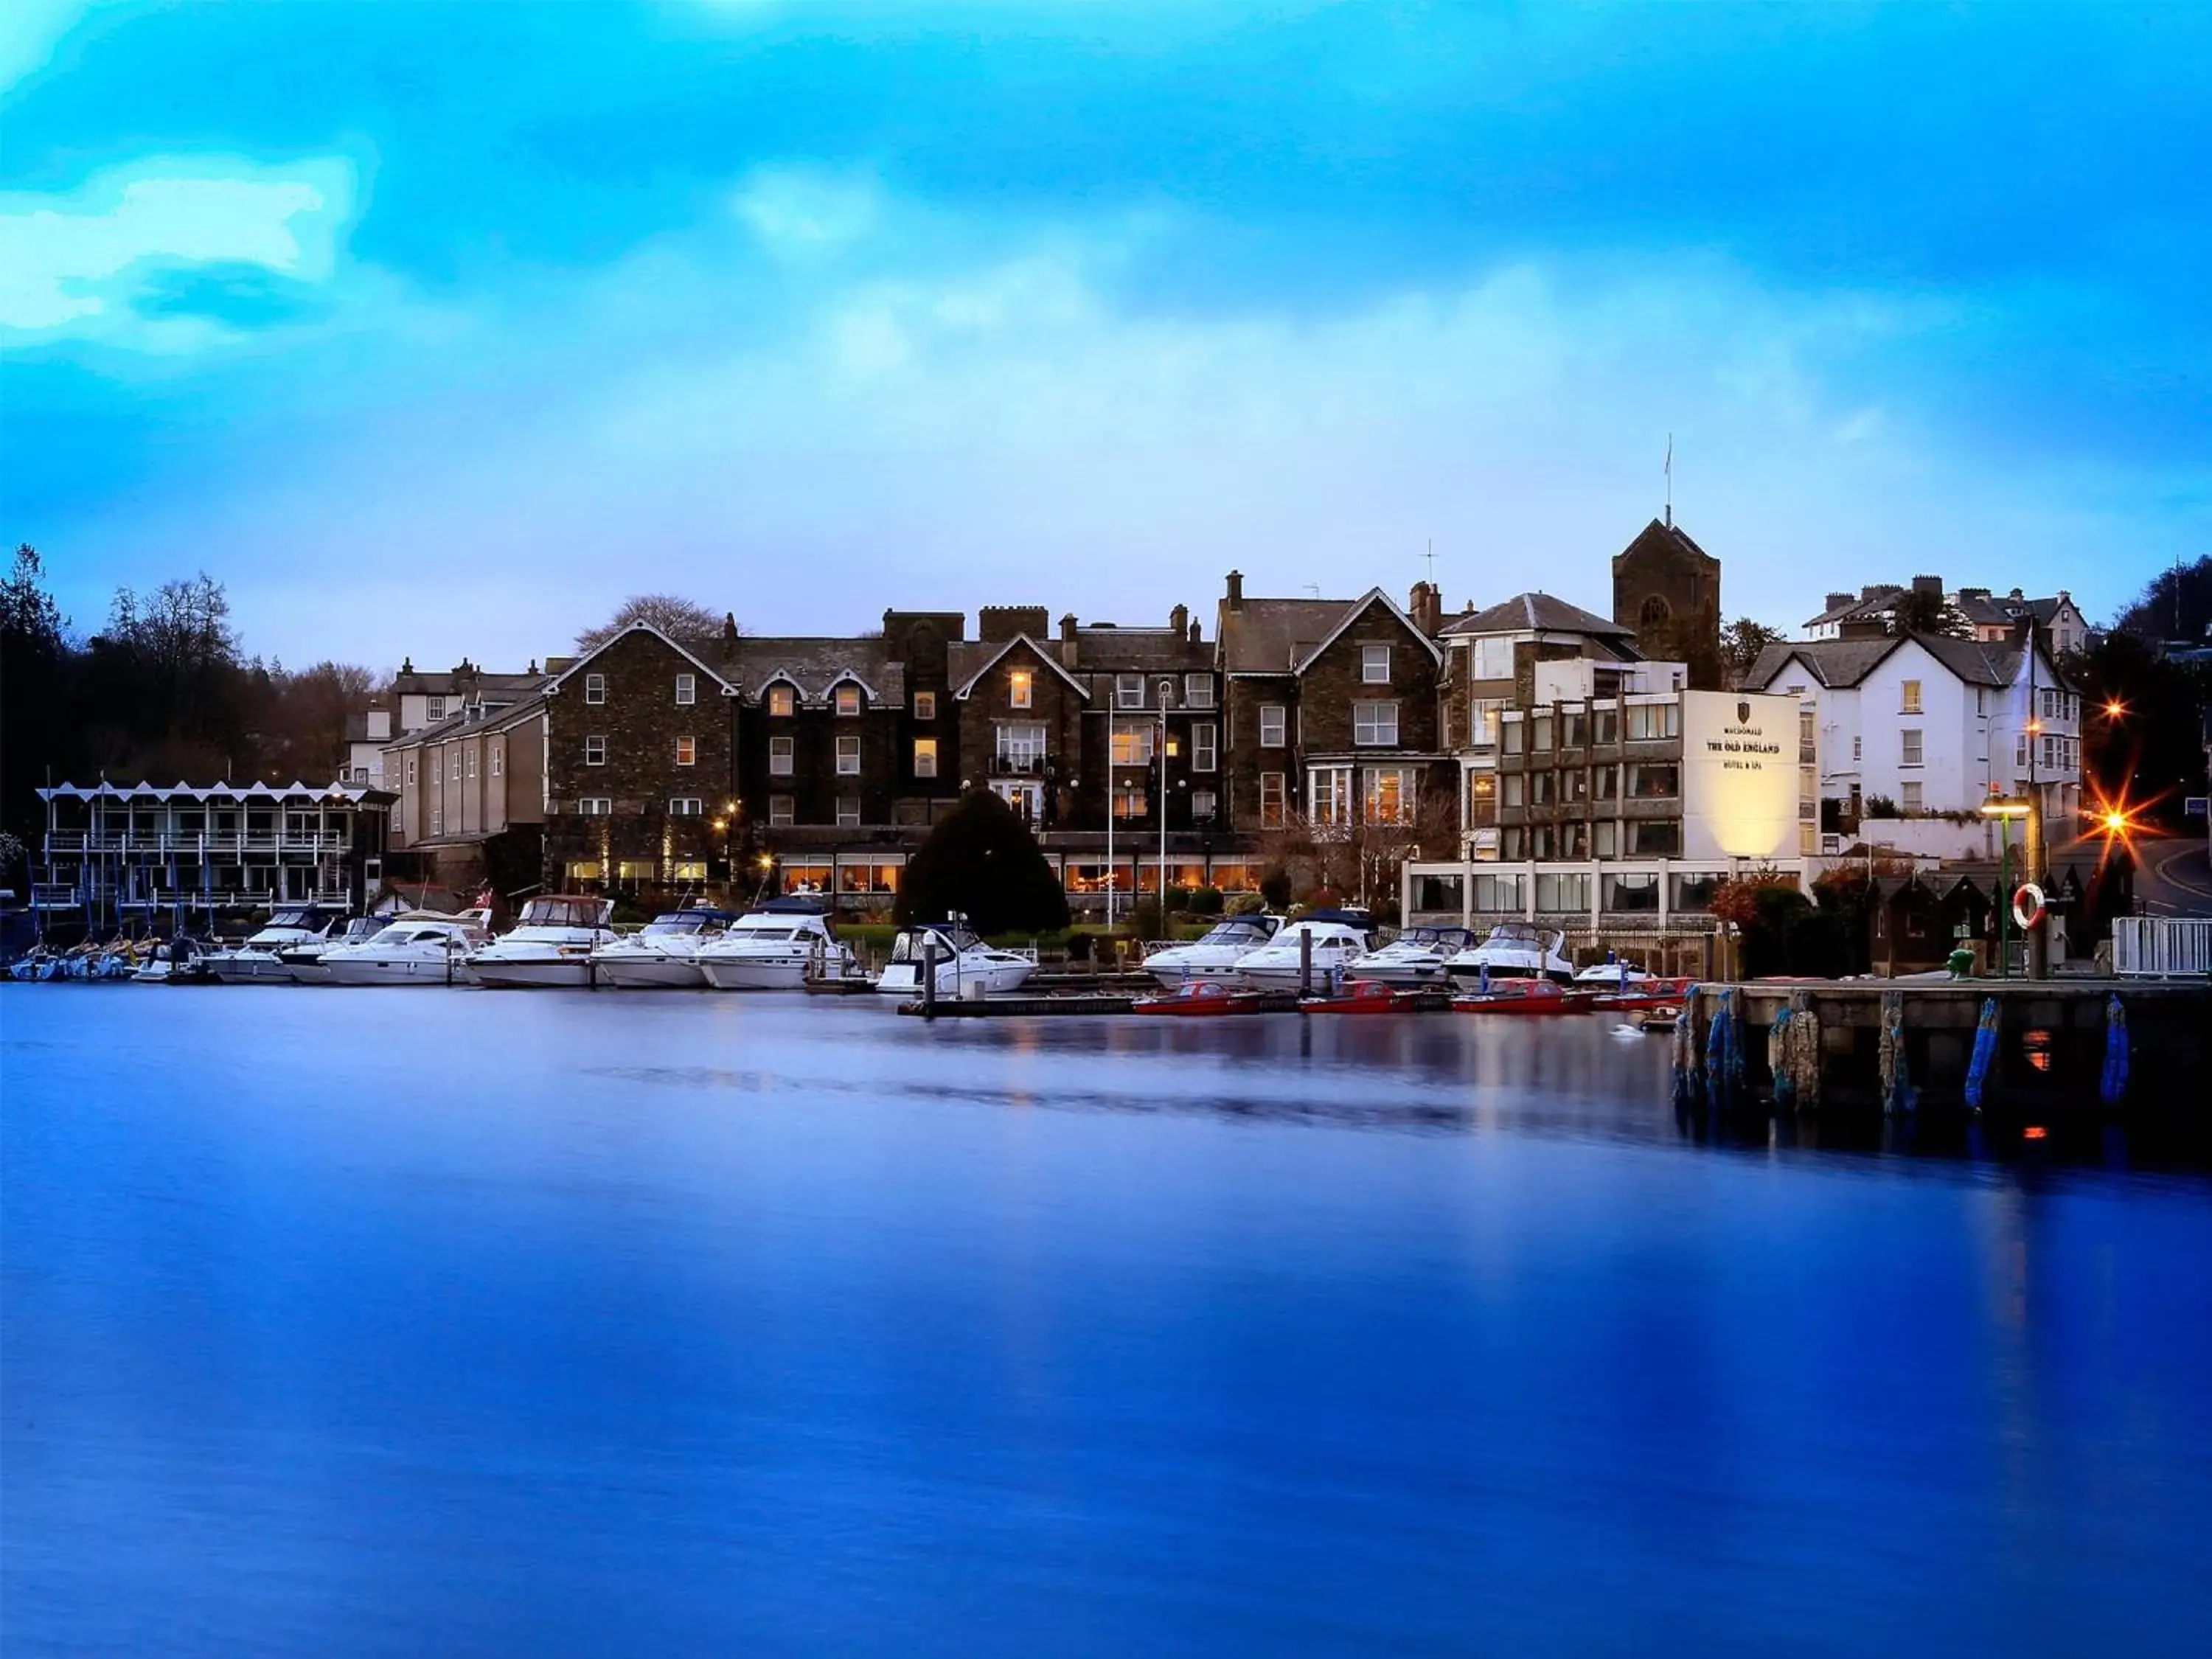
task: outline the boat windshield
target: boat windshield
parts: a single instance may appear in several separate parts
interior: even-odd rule
[[[313,913],[308,909],[288,909],[275,910],[264,925],[265,929],[293,928],[297,929],[311,929],[314,924]]]
[[[1243,920],[1218,923],[1198,943],[1209,945],[1255,945],[1266,943],[1269,936],[1264,927]]]
[[[642,930],[645,934],[663,936],[692,934],[703,930],[704,918],[692,913],[672,913],[657,917]]]
[[[1498,925],[1492,929],[1489,938],[1492,942],[1507,942],[1534,945],[1540,943],[1542,936],[1534,925],[1525,922],[1510,922]]]
[[[586,897],[541,897],[530,900],[526,905],[517,925],[522,927],[565,927],[592,928],[601,925],[609,907],[605,901]]]
[[[940,961],[950,954],[961,954],[984,948],[981,939],[963,924],[948,924],[899,933],[895,940],[890,960],[896,963],[920,962],[923,954],[923,940],[933,934],[937,939],[936,953]]]

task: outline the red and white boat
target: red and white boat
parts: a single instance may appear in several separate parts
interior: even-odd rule
[[[1688,978],[1650,978],[1631,981],[1625,988],[1595,991],[1590,1004],[1595,1010],[1607,1012],[1637,1012],[1677,1007],[1684,1001],[1693,981]],[[1587,981],[1580,988],[1587,992],[1592,988]]]
[[[1376,1014],[1419,1009],[1427,1000],[1425,993],[1419,988],[1395,987],[1378,980],[1354,980],[1346,983],[1340,993],[1303,998],[1299,1004],[1300,1012],[1311,1014]]]
[[[1212,1017],[1256,1013],[1264,1011],[1268,999],[1263,992],[1235,987],[1218,980],[1193,980],[1174,991],[1136,999],[1130,1011],[1135,1014],[1182,1017]]]

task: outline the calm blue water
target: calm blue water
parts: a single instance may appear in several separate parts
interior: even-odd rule
[[[2212,1184],[2201,1177],[1689,1140],[1665,1106],[1663,1042],[1609,1037],[1597,1021],[1066,1022],[922,1026],[872,1003],[710,996],[10,986],[1,991],[0,1643],[11,1653],[381,1654],[2203,1653],[2212,1613]]]

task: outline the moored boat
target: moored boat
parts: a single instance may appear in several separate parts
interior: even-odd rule
[[[1221,918],[1200,940],[1152,945],[1144,958],[1143,969],[1166,988],[1173,989],[1188,982],[1206,980],[1236,981],[1237,961],[1267,944],[1283,927],[1283,918],[1265,913]]]
[[[468,977],[486,988],[586,988],[593,982],[592,951],[616,937],[610,924],[612,900],[589,895],[550,895],[527,900],[516,927],[468,956]]]
[[[718,908],[691,906],[658,915],[640,932],[621,936],[595,947],[590,957],[597,982],[617,988],[702,988],[706,983],[697,960],[702,949],[719,940],[733,919],[730,913]]]
[[[213,952],[207,964],[216,978],[224,984],[283,984],[291,982],[291,976],[279,956],[282,951],[325,938],[336,921],[336,912],[309,905],[279,905],[273,909],[267,921],[240,945]]]
[[[1170,1017],[1214,1017],[1256,1013],[1265,1011],[1269,999],[1265,992],[1233,986],[1219,979],[1194,979],[1172,990],[1134,1000],[1130,1011],[1135,1014]]]
[[[342,934],[333,927],[330,932],[279,949],[276,954],[287,976],[295,984],[327,984],[332,981],[320,963],[326,951],[343,945],[358,945],[373,938],[388,925],[388,917],[364,916],[349,920]]]
[[[1399,988],[1448,983],[1444,964],[1459,951],[1474,947],[1474,936],[1463,927],[1407,927],[1389,943],[1346,963],[1346,974],[1361,980],[1375,981]]]
[[[353,987],[380,986],[428,987],[465,983],[467,957],[489,939],[477,912],[453,915],[441,912],[403,912],[373,935],[359,942],[331,946],[323,952],[318,965],[328,983]]]
[[[1445,962],[1445,971],[1455,983],[1482,982],[1508,979],[1547,979],[1565,986],[1573,981],[1577,972],[1564,953],[1562,935],[1556,930],[1543,928],[1527,921],[1508,921],[1495,926],[1480,945],[1456,952]]]
[[[1309,969],[1311,986],[1327,986],[1335,982],[1332,976],[1369,951],[1369,931],[1364,916],[1354,912],[1328,910],[1313,912],[1285,925],[1265,945],[1237,959],[1236,975],[1241,983],[1259,989],[1297,990],[1305,988]]]
[[[933,963],[934,994],[939,997],[1006,994],[1020,988],[1037,969],[1034,951],[1006,950],[988,945],[957,915],[940,923],[918,924],[901,931],[895,938],[890,957],[876,985],[878,993],[916,999],[921,994],[926,957]]]
[[[1595,1011],[1595,999],[1588,993],[1573,991],[1551,980],[1526,978],[1505,981],[1487,991],[1455,996],[1451,1006],[1460,1012],[1525,1016],[1588,1013]]]
[[[1348,981],[1340,993],[1302,998],[1298,1006],[1301,1012],[1314,1014],[1379,1014],[1413,1011],[1433,1004],[1422,987],[1395,986],[1381,980],[1363,979]]]
[[[820,902],[798,895],[769,900],[734,920],[722,936],[700,949],[696,963],[706,984],[722,991],[793,990],[804,988],[810,978],[844,979],[857,970],[849,949],[836,938]]]

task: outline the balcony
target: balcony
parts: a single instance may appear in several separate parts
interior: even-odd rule
[[[1025,777],[1043,775],[1050,765],[1049,757],[1042,754],[1010,754],[1002,753],[994,756],[990,763],[989,775],[994,777]]]

